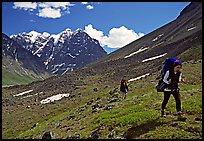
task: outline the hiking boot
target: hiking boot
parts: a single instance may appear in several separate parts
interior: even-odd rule
[[[165,112],[164,110],[161,110],[161,117],[166,117]]]
[[[180,111],[176,114],[178,114],[178,120],[181,121],[185,121],[187,118],[182,115],[184,114]]]

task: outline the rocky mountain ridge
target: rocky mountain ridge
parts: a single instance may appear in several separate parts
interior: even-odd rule
[[[40,33],[39,33],[35,31],[31,31],[28,33],[24,32],[16,35],[11,35],[10,38],[16,42],[25,49],[31,52],[33,55],[38,57],[39,62],[43,63],[46,68],[47,71],[53,74],[63,74],[70,71],[74,71],[73,70],[91,62],[95,61],[99,59],[107,54],[100,45],[98,41],[92,38],[86,33],[83,30],[79,29],[75,30],[77,31],[72,31],[69,28],[57,34],[50,34],[46,32]]]

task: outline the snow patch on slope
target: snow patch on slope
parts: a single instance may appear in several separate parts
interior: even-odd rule
[[[64,97],[69,97],[70,94],[57,94],[59,95],[54,95],[43,100],[42,99],[40,103],[43,104],[49,103],[55,101],[55,100],[59,100],[63,98]]]
[[[32,92],[34,90],[29,90],[15,95],[13,95],[14,97],[19,96]]]
[[[153,41],[153,42],[157,40],[162,36],[164,35],[162,34],[159,35],[151,41]]]
[[[196,28],[196,26],[188,29],[186,30],[188,31],[192,30]]]
[[[145,50],[149,48],[147,47],[145,48],[141,48],[137,51],[132,53],[131,54],[124,57],[125,58],[131,57],[132,56]]]
[[[145,62],[157,59],[162,57],[166,55],[168,53],[164,53],[164,54],[153,57],[146,59],[142,60],[142,62]]]
[[[148,74],[145,74],[141,76],[134,78],[128,80],[128,82],[135,81],[147,76],[151,74],[150,73],[146,73]]]

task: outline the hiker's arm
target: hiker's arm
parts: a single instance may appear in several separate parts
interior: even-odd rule
[[[126,83],[126,88],[128,92],[128,85]]]
[[[170,78],[169,81],[167,80],[169,76],[169,71],[166,71],[166,73],[163,79],[163,80],[166,84],[170,84],[170,80],[171,82]]]
[[[182,78],[182,73],[180,73],[179,82],[181,82],[185,83],[185,81],[183,77]]]
[[[182,80],[182,73],[180,73],[179,80],[180,83]]]

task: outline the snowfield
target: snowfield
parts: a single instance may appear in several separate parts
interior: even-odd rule
[[[69,97],[70,94],[57,94],[59,95],[55,95],[47,98],[43,100],[42,99],[40,103],[43,104],[49,103],[55,101],[55,100],[59,100],[63,98],[64,97]]]

